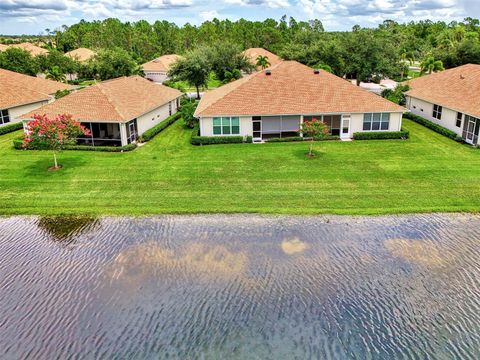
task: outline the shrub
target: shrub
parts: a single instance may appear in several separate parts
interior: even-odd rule
[[[422,125],[434,131],[451,139],[460,142],[464,140],[454,132],[450,130],[432,122],[424,118],[411,113],[405,113],[404,117]]]
[[[14,123],[13,123],[6,125],[0,127],[0,135],[6,134],[11,132],[19,130],[23,128],[23,123],[21,122],[16,122]]]
[[[63,150],[72,150],[85,151],[108,152],[125,152],[134,150],[138,146],[134,143],[123,146],[101,146],[79,145],[68,145],[64,146]],[[23,145],[23,137],[13,139],[13,147],[18,150],[26,149],[27,150],[50,150],[46,147],[38,148],[34,148],[30,146],[26,148]]]
[[[242,143],[247,142],[247,139],[242,136],[192,136],[191,140],[191,144],[194,145],[202,145],[219,144],[223,144]]]
[[[174,114],[161,122],[157,125],[146,131],[139,137],[138,141],[141,142],[145,142],[149,141],[154,137],[159,134],[159,133],[179,119],[181,117],[181,113],[177,112],[178,113]]]
[[[198,119],[194,117],[194,113],[196,109],[196,105],[195,102],[186,102],[181,106],[181,110],[180,111],[184,120],[186,126],[193,129],[198,122]]]
[[[403,129],[400,131],[389,131],[367,132],[357,132],[353,134],[353,138],[356,140],[366,140],[393,139],[408,139],[409,137],[409,131],[403,130]]]
[[[310,138],[298,136],[293,136],[295,137],[274,138],[267,139],[266,142],[294,142],[301,141],[310,140]],[[339,140],[340,138],[339,136],[333,135],[325,135],[320,138],[314,138],[315,141],[334,140]]]

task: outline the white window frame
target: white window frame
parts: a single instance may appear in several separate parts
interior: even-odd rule
[[[374,131],[372,132],[383,131],[390,131],[390,127],[391,113],[385,112],[383,113],[363,113],[362,130],[364,132],[369,132]],[[373,119],[375,114],[380,114],[379,129],[373,129],[373,123],[374,123]],[[365,125],[366,116],[370,115],[370,119],[369,123],[371,128],[366,130],[364,127]],[[387,123],[388,124],[387,129],[382,129],[382,125],[383,123]],[[388,115],[388,120],[384,120],[384,117],[387,117]]]
[[[240,136],[241,134],[241,124],[240,117],[236,116],[224,116],[220,117],[213,117],[212,120],[212,135],[215,136]],[[228,134],[224,134],[224,130],[223,119],[229,119],[229,123],[230,133]],[[232,119],[238,119],[238,133],[233,134],[232,131],[232,127],[233,127],[232,123]],[[214,124],[215,120],[216,119],[220,119],[221,123],[220,128],[221,131],[220,134],[215,134],[214,131],[215,127],[219,126]]]

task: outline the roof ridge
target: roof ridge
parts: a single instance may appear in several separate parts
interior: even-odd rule
[[[110,98],[108,94],[106,93],[101,85],[103,85],[103,82],[97,84],[92,86],[92,87],[97,86],[100,91],[105,97],[107,101],[114,109],[119,117],[125,120],[127,120],[126,117],[118,108],[113,102]],[[120,79],[122,78],[118,78],[116,79],[111,79],[114,80]]]

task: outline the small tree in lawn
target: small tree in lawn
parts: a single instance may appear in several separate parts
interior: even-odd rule
[[[324,138],[329,133],[329,129],[327,125],[323,121],[313,118],[312,120],[306,121],[301,124],[300,132],[305,136],[312,139],[311,140],[308,156],[309,157],[313,157],[313,144],[314,140],[320,140]]]
[[[27,124],[26,129],[26,133],[24,137],[23,144],[23,148],[44,149],[49,149],[53,150],[54,158],[54,165],[53,170],[56,170],[60,168],[57,162],[56,153],[64,148],[65,145],[74,145],[76,142],[76,138],[83,135],[88,137],[90,134],[90,130],[81,125],[80,122],[73,120],[71,115],[63,114],[51,119],[44,115],[34,115],[34,119]]]

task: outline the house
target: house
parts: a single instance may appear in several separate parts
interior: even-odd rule
[[[267,57],[270,64],[270,66],[274,66],[283,60],[280,57],[273,53],[263,48],[250,48],[246,50],[243,53],[250,61],[255,67],[256,65],[258,56],[265,56]],[[261,70],[260,66],[257,70]]]
[[[0,44],[0,52],[6,50],[8,47],[8,45]]]
[[[3,69],[0,69],[0,126],[20,121],[19,116],[32,110],[37,109],[43,105],[53,101],[55,93],[60,90],[72,90],[72,86],[58,82],[39,78],[26,75]]]
[[[95,56],[96,54],[95,52],[87,48],[80,48],[73,50],[66,53],[64,55],[80,62],[86,62]]]
[[[47,55],[48,54],[48,50],[37,46],[31,43],[25,42],[27,43],[13,44],[9,46],[11,47],[20,48],[27,51],[33,56],[43,55]]]
[[[412,113],[431,121],[453,131],[463,138],[465,142],[474,145],[479,145],[480,111],[480,65],[472,64],[469,64],[424,76],[408,81],[411,90],[406,92],[407,106]]]
[[[197,107],[195,115],[200,121],[200,136],[229,136],[233,135],[252,136],[255,142],[274,137],[298,136],[301,123],[314,118],[323,120],[328,126],[332,135],[337,135],[344,139],[352,139],[354,132],[373,131],[400,131],[404,108],[381,97],[358,87],[345,80],[325,71],[312,69],[295,61],[283,61],[268,69],[245,77],[206,93]]]
[[[91,130],[91,136],[78,139],[78,143],[99,146],[105,145],[110,146],[123,146],[133,142],[147,130],[158,124],[177,111],[179,100],[182,95],[180,91],[161,85],[157,85],[139,76],[131,76],[106,81],[81,89],[40,108],[23,115],[22,118],[27,122],[32,119],[35,114],[45,114],[50,117],[54,117],[59,114],[70,114],[75,119]]]
[[[182,57],[173,53],[168,55],[164,55],[157,58],[142,65],[143,70],[145,74],[145,78],[157,83],[162,83],[168,79],[168,72],[173,64]]]

